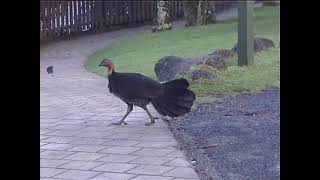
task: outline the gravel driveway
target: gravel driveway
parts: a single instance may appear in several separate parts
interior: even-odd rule
[[[280,179],[280,89],[276,88],[270,88],[261,92],[254,94],[244,94],[232,97],[233,96],[223,97],[220,101],[213,104],[199,106],[194,112],[189,114],[182,118],[170,122],[169,126],[179,143],[180,149],[184,150],[187,155],[188,159],[195,167],[202,179],[250,179],[254,180],[263,179]]]

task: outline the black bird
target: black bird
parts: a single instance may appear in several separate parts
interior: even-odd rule
[[[47,73],[52,76],[53,76],[53,66],[49,66],[47,69]]]
[[[122,73],[116,72],[112,61],[108,59],[104,59],[99,66],[103,66],[107,68],[108,77],[109,83],[108,85],[110,93],[111,93],[118,97],[127,104],[127,112],[121,120],[117,123],[113,123],[114,125],[127,124],[124,120],[133,109],[133,105],[140,107],[146,111],[151,119],[151,123],[146,123],[146,125],[150,125],[156,122],[153,120],[155,119],[148,110],[146,106],[151,102],[158,113],[164,116],[168,115],[171,118],[180,116],[185,114],[191,111],[191,108],[196,98],[196,96],[194,92],[188,89],[189,85],[188,81],[185,79],[179,79],[167,82],[162,84],[150,78],[137,73]]]

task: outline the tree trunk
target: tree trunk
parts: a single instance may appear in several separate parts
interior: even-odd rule
[[[213,1],[209,1],[205,0],[207,1],[199,1],[198,5],[197,14],[197,24],[200,25],[212,23],[215,23],[216,21],[216,15],[214,3]]]
[[[184,7],[185,20],[186,22],[185,26],[191,26],[207,24],[216,22],[216,13],[214,3],[214,1],[210,1],[207,0],[203,1],[186,1],[183,3]]]
[[[171,3],[170,1],[157,1],[157,15],[155,23],[155,25],[152,30],[152,32],[154,32],[168,30],[172,29],[171,19],[169,9],[170,11],[170,7]]]
[[[185,20],[186,23],[185,24],[186,28],[188,26],[193,26],[197,24],[197,13],[198,5],[198,1],[184,1],[183,4]]]

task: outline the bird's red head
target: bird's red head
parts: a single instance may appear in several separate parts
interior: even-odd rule
[[[99,65],[99,66],[103,66],[108,68],[108,75],[111,75],[114,70],[114,66],[111,60],[109,59],[103,59]]]

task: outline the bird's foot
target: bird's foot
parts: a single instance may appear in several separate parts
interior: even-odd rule
[[[148,122],[150,123],[146,123],[143,125],[148,126],[154,125],[154,122]]]
[[[123,121],[118,121],[120,122],[112,123],[110,124],[115,125],[122,125],[122,124],[126,125],[129,124]]]
[[[151,122],[147,123],[145,123],[145,126],[150,126],[154,124],[155,123],[155,119],[160,119],[157,117],[152,117],[151,120]]]

